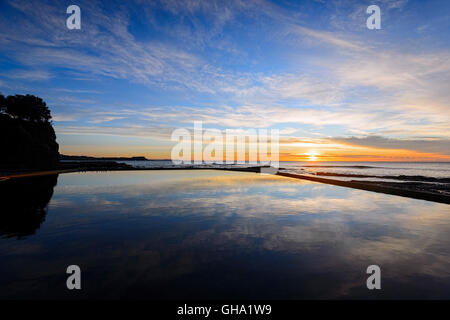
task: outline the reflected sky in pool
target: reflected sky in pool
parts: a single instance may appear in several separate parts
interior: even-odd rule
[[[59,175],[52,194],[54,182],[48,182],[48,190],[9,204],[0,227],[0,298],[127,299],[193,299],[197,298],[292,299],[335,299],[450,298],[450,205],[441,204],[268,175],[208,170],[184,171],[144,171],[93,173],[75,173]],[[66,267],[73,264],[79,265],[82,271],[82,291],[66,290]],[[366,286],[366,268],[373,264],[380,265],[382,275],[381,290],[368,290]],[[29,197],[39,197],[37,204],[50,200],[47,209],[38,204],[29,209]],[[45,189],[43,182],[36,178],[32,190]],[[30,211],[39,211],[39,220],[31,216]],[[7,192],[17,192],[11,182]],[[22,185],[16,190],[27,190]]]

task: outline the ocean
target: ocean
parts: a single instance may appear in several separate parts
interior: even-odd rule
[[[279,162],[280,171],[299,174],[328,177],[341,180],[375,181],[396,182],[422,182],[445,183],[450,183],[450,162],[320,162],[306,161],[302,162],[286,161]],[[131,166],[145,168],[161,167],[165,168],[178,167],[169,160],[154,161],[123,161]],[[250,166],[241,164],[237,165],[203,165],[196,165],[196,166],[213,167],[245,167]],[[191,164],[183,166],[191,167]]]

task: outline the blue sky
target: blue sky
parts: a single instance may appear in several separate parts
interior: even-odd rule
[[[100,155],[145,155],[152,159],[170,156],[170,133],[177,127],[192,127],[194,121],[203,121],[205,128],[279,128],[282,136],[282,153],[289,158],[302,155],[313,149],[329,157],[383,159],[386,149],[396,159],[450,160],[450,93],[448,89],[450,78],[450,1],[373,1],[205,1],[11,1],[0,3],[0,91],[5,95],[30,93],[42,97],[51,108],[62,153]],[[68,30],[66,9],[71,3],[81,7],[81,30]],[[381,8],[381,30],[368,30],[366,8],[373,3]]]

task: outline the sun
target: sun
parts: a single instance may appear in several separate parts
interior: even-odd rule
[[[316,157],[320,155],[319,153],[313,150],[306,152],[305,155],[309,157],[305,160],[310,161],[317,161],[318,158]]]

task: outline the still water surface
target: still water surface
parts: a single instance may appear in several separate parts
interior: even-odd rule
[[[0,225],[0,298],[7,299],[35,298],[42,299],[116,298],[165,299],[222,298],[298,299],[405,298],[450,298],[450,205],[441,204],[268,175],[208,170],[184,171],[149,171],[64,174],[60,176],[11,181],[1,186],[3,210]],[[82,291],[66,290],[66,267],[73,264],[79,265],[82,271]],[[366,287],[366,267],[373,264],[380,265],[382,274],[381,291],[369,291]]]

